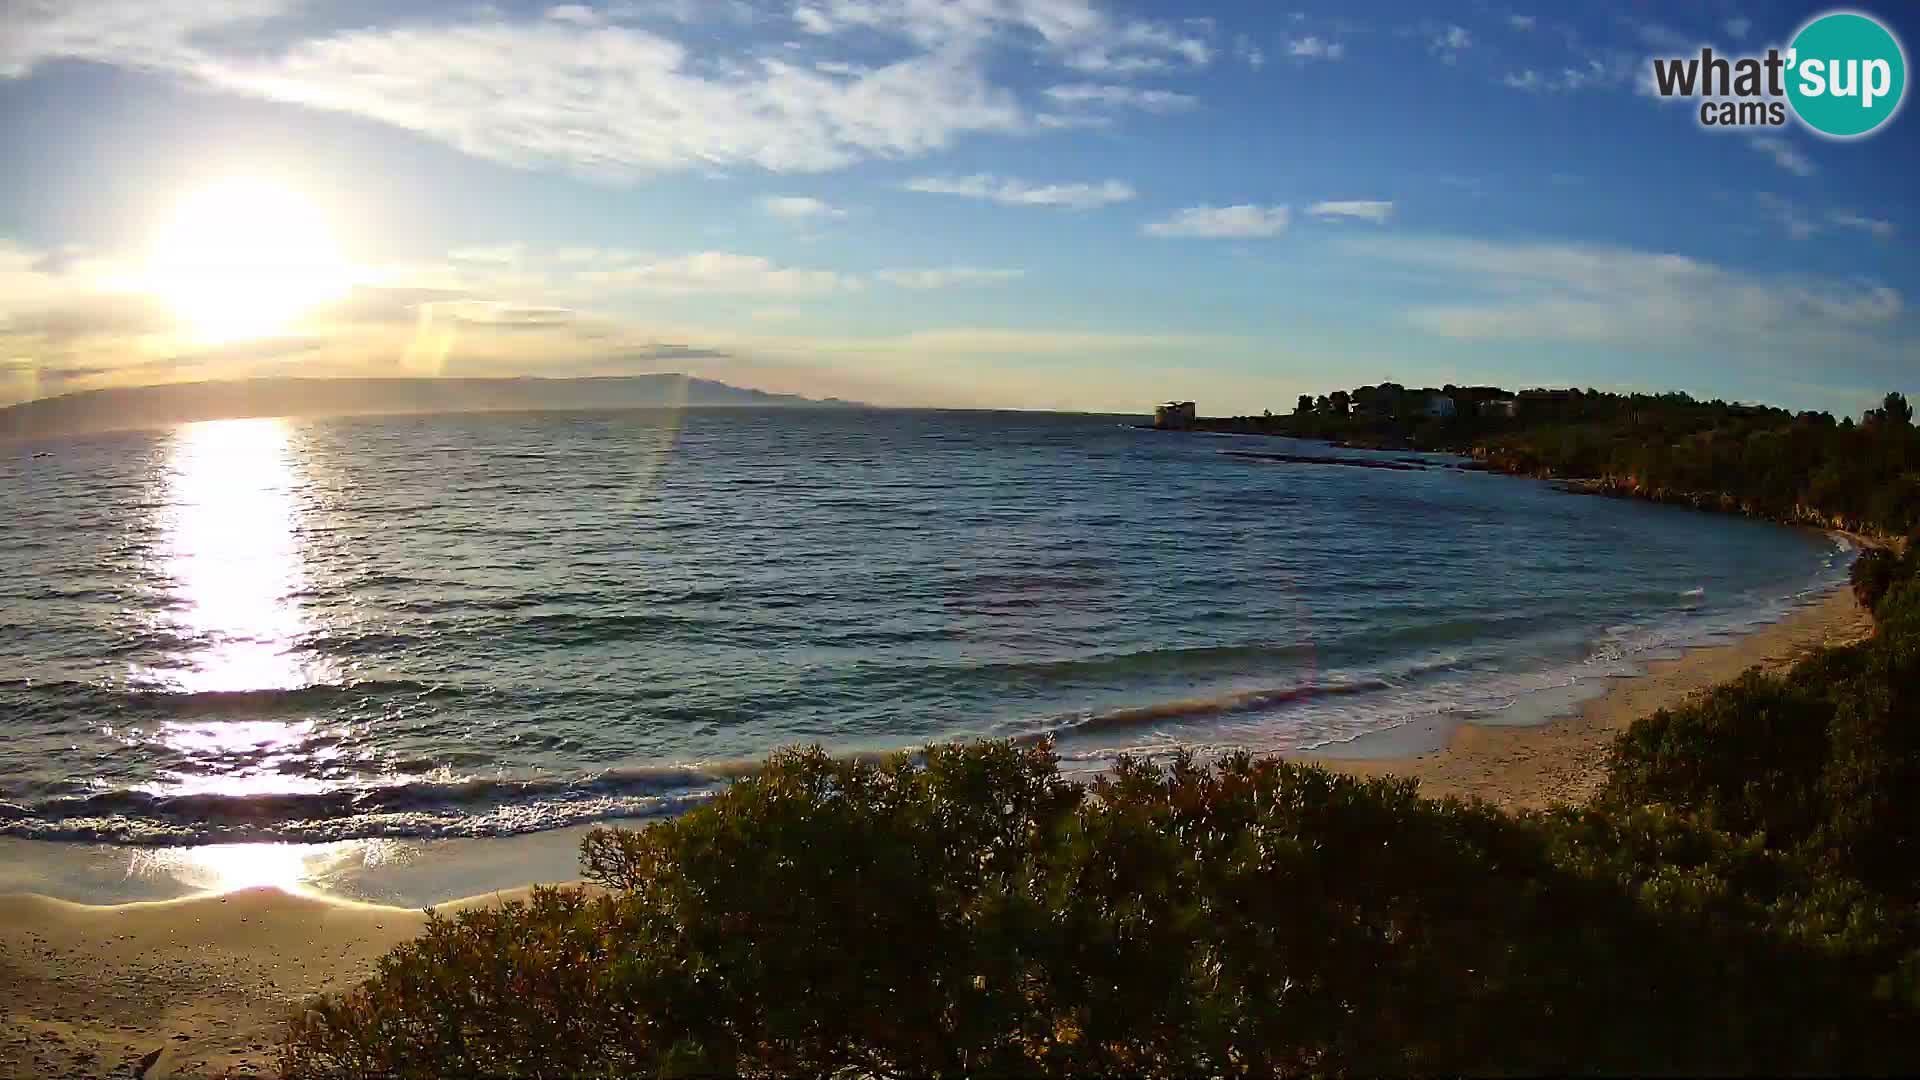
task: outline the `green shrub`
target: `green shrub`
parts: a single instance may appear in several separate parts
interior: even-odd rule
[[[1851,566],[1849,574],[1853,592],[1861,607],[1870,612],[1875,610],[1899,573],[1901,559],[1894,553],[1886,548],[1874,547],[1861,552]]]
[[[1895,895],[1920,899],[1920,769],[1920,635],[1882,631],[1871,650],[1871,664],[1835,716],[1830,754],[1822,778],[1823,794],[1830,811],[1819,843],[1849,872]],[[1902,589],[1917,591],[1910,582]]]
[[[1717,827],[1741,834],[1760,832],[1775,846],[1792,847],[1813,836],[1828,812],[1821,781],[1835,708],[1833,676],[1857,659],[1842,650],[1831,650],[1785,676],[1766,675],[1755,669],[1680,708],[1664,709],[1633,723],[1617,738],[1611,752],[1609,777],[1601,798],[1616,809],[1660,804],[1692,810]]]
[[[1861,1069],[1920,1063],[1920,1051],[1902,1030],[1901,933],[1869,891],[1830,884],[1792,858],[1670,813],[1590,811],[1512,818],[1483,805],[1420,800],[1411,781],[1361,781],[1275,760],[1230,757],[1206,768],[1183,758],[1164,770],[1129,761],[1085,787],[1061,781],[1049,748],[983,743],[872,763],[836,760],[816,750],[783,752],[703,808],[637,832],[597,829],[582,844],[587,875],[609,893],[539,890],[529,902],[432,921],[424,938],[395,950],[365,987],[318,1002],[294,1022],[284,1061],[287,1076],[824,1074],[867,1075],[1280,1075],[1349,1072]]]

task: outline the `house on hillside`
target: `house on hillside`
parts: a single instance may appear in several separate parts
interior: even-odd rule
[[[1452,397],[1442,393],[1429,393],[1425,398],[1422,404],[1422,415],[1429,417],[1453,417],[1456,412],[1456,406]]]
[[[1154,427],[1159,429],[1182,430],[1192,428],[1197,417],[1195,403],[1191,401],[1177,402],[1170,401],[1155,408],[1154,415]]]
[[[1478,404],[1477,410],[1479,415],[1486,418],[1514,418],[1517,414],[1518,402],[1512,398],[1498,398],[1483,401]]]

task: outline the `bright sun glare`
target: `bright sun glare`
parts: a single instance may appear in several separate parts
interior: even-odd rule
[[[195,192],[175,207],[154,238],[149,267],[152,292],[161,297],[199,342],[222,343],[275,335],[287,331],[299,315],[346,292],[350,274],[327,224],[316,208],[296,193],[270,183],[236,177]]]

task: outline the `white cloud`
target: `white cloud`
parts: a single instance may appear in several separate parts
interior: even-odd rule
[[[1044,92],[1048,98],[1064,106],[1083,107],[1134,108],[1149,112],[1164,113],[1186,110],[1197,104],[1197,99],[1189,95],[1163,90],[1146,90],[1120,85],[1079,83],[1051,86]]]
[[[600,15],[592,8],[576,4],[566,4],[548,8],[545,14],[547,18],[586,26],[598,25],[601,21]]]
[[[1805,177],[1813,175],[1818,171],[1816,164],[1784,137],[1767,135],[1755,135],[1748,138],[1749,147],[1770,157],[1777,166],[1798,176]]]
[[[1190,349],[1217,346],[1227,339],[1200,334],[1177,334],[1155,335],[1062,331],[1035,331],[993,328],[948,328],[908,333],[892,340],[912,353],[925,352],[975,354],[1066,354],[1093,355],[1112,350]]]
[[[1256,71],[1265,66],[1267,59],[1265,51],[1249,36],[1243,34],[1236,36],[1234,43],[1234,55]]]
[[[672,41],[636,29],[492,24],[464,28],[358,31],[302,44],[278,60],[232,62],[202,71],[212,82],[272,99],[363,115],[441,139],[469,153],[518,165],[558,163],[591,172],[623,175],[685,168],[750,164],[776,171],[820,171],[869,157],[912,157],[944,148],[962,133],[1022,131],[1025,114],[1010,92],[991,86],[971,57],[939,53],[920,54],[848,80],[774,58],[712,71]]]
[[[835,23],[819,9],[802,5],[796,8],[793,15],[795,22],[803,32],[816,35],[828,35],[835,31]]]
[[[1110,179],[1097,183],[1037,184],[1014,178],[1000,178],[988,173],[967,176],[949,177],[932,176],[913,179],[903,185],[905,190],[922,193],[950,195],[992,201],[1008,205],[1051,207],[1078,210],[1092,209],[1134,199],[1138,194],[1131,185],[1116,179]]]
[[[1345,51],[1345,45],[1316,35],[1310,35],[1300,38],[1289,39],[1285,43],[1287,56],[1302,60],[1312,60],[1316,59],[1334,61],[1343,58]]]
[[[1198,206],[1179,210],[1169,220],[1146,224],[1142,229],[1147,235],[1171,238],[1271,238],[1284,232],[1290,221],[1290,211],[1285,205],[1269,206],[1243,204],[1226,207]]]
[[[794,9],[796,24],[809,35],[826,36],[850,30],[873,31],[908,40],[931,51],[952,46],[975,47],[999,38],[1034,49],[1067,67],[1084,72],[1121,76],[1208,65],[1215,54],[1202,25],[1190,21],[1179,24],[1113,15],[1085,0],[969,0],[960,4],[943,0],[811,0]]]
[[[847,211],[816,198],[801,196],[766,196],[757,201],[762,212],[771,216],[793,221],[812,221],[841,219],[847,217]]]
[[[938,269],[894,270],[880,270],[874,276],[880,281],[904,288],[927,290],[961,286],[999,284],[1024,277],[1025,271],[1017,269],[1000,269],[957,266]]]
[[[283,32],[302,0],[31,0],[24,11],[9,10],[0,39],[0,77],[23,75],[44,61],[69,58],[164,73],[236,93],[368,118],[450,144],[466,153],[522,167],[559,167],[594,176],[624,178],[666,171],[751,166],[782,172],[828,171],[868,159],[905,159],[936,153],[967,136],[1024,134],[1105,123],[1055,115],[1041,120],[996,73],[1010,69],[1008,51],[1031,67],[1121,75],[1206,66],[1214,57],[1209,21],[1163,22],[1114,14],[1087,0],[817,0],[793,8],[793,26],[808,33],[798,49],[770,48],[765,36],[720,47],[704,37],[698,48],[633,23],[636,18],[764,23],[768,16],[748,6],[663,0],[598,7],[567,3],[519,17],[482,4],[434,21],[355,22],[327,31],[324,8],[308,12],[307,36],[276,47],[261,42],[255,26]],[[1169,111],[1190,106],[1192,98],[1170,92],[1103,89],[1070,101],[1080,105]],[[861,32],[857,57],[833,54],[847,31]]]
[[[1502,83],[1509,88],[1532,92],[1571,92],[1594,86],[1612,86],[1625,81],[1628,76],[1626,67],[1618,62],[1611,63],[1597,59],[1589,59],[1580,67],[1563,67],[1556,72],[1543,72],[1531,68],[1516,72],[1510,72],[1503,77]]]
[[[1518,14],[1510,14],[1507,20],[1509,25],[1516,30],[1525,31],[1530,31],[1534,29],[1537,23],[1537,19],[1534,15]]]
[[[863,286],[857,278],[830,270],[781,267],[765,257],[710,251],[674,257],[621,259],[622,265],[578,272],[577,281],[593,290],[668,295],[724,294],[804,295],[856,291]]]
[[[1752,20],[1745,17],[1736,17],[1725,20],[1724,27],[1730,36],[1736,39],[1745,39],[1752,26]]]
[[[457,262],[507,265],[514,264],[522,258],[524,251],[522,244],[509,244],[472,246],[455,249],[448,253],[448,258]]]
[[[9,3],[0,21],[0,77],[20,77],[44,60],[64,58],[163,70],[186,70],[202,56],[189,42],[212,30],[240,28],[287,13],[296,0],[28,0],[24,5]]]
[[[1898,229],[1892,222],[1880,219],[1875,219],[1850,211],[1835,211],[1829,214],[1829,221],[1840,227],[1856,229],[1867,232],[1880,241],[1891,239]]]
[[[1790,201],[1768,192],[1756,193],[1756,202],[1764,212],[1775,219],[1792,239],[1799,240],[1808,238],[1821,230],[1821,226],[1808,217],[1799,207]]]
[[[1395,204],[1390,201],[1362,200],[1345,200],[1341,201],[1320,201],[1308,207],[1307,214],[1320,218],[1364,220],[1383,225],[1390,219]]]
[[[1430,48],[1448,63],[1454,62],[1459,54],[1472,46],[1473,42],[1471,32],[1456,24],[1447,26],[1435,33],[1430,42]]]
[[[1116,122],[1114,115],[1079,112],[1072,113],[1039,113],[1034,116],[1034,122],[1040,128],[1058,130],[1091,129],[1100,129],[1112,127]]]
[[[1613,247],[1547,243],[1512,243],[1380,234],[1351,237],[1342,244],[1347,252],[1430,272],[1434,288],[1466,292],[1471,300],[1416,306],[1405,313],[1411,325],[1437,336],[1460,339],[1581,342],[1696,349],[1701,341],[1727,341],[1772,351],[1831,346],[1907,348],[1898,325],[1904,306],[1900,292],[1879,283],[1810,276],[1770,276],[1726,268],[1687,256]]]

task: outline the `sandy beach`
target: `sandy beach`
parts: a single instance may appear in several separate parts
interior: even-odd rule
[[[0,1077],[273,1075],[281,1021],[312,993],[343,988],[367,976],[383,951],[417,933],[425,915],[417,909],[346,902],[271,888],[156,902],[90,906],[25,894],[0,895],[0,981],[10,988],[0,1036]],[[1870,633],[1870,621],[1846,589],[1840,589],[1730,644],[1689,650],[1681,659],[1656,663],[1642,676],[1611,680],[1605,694],[1582,705],[1578,714],[1535,726],[1458,725],[1440,749],[1411,756],[1382,756],[1378,747],[1351,746],[1349,756],[1314,759],[1362,776],[1386,773],[1415,777],[1428,795],[1476,796],[1512,809],[1583,800],[1599,786],[1609,739],[1634,719],[1734,677],[1750,666],[1781,668],[1816,646],[1853,640]],[[490,896],[443,906],[493,902]]]
[[[269,888],[178,901],[93,907],[22,894],[0,897],[0,978],[9,988],[0,1058],[0,1077],[274,1075],[280,1025],[288,1010],[314,992],[339,988],[367,974],[383,951],[418,932],[425,916],[415,911],[345,904]],[[157,1055],[141,1075],[140,1066],[149,1053]]]
[[[1432,797],[1478,797],[1508,809],[1540,809],[1556,803],[1581,804],[1599,789],[1604,773],[1606,751],[1614,735],[1640,717],[1683,702],[1756,666],[1769,671],[1785,668],[1815,648],[1859,640],[1871,635],[1871,619],[1844,586],[1728,644],[1690,649],[1679,659],[1652,662],[1644,675],[1612,680],[1605,693],[1582,704],[1577,714],[1529,726],[1464,723],[1455,727],[1441,749],[1408,756],[1383,755],[1358,741],[1338,755],[1317,755],[1308,759],[1357,775],[1397,775],[1418,779],[1423,794]]]

